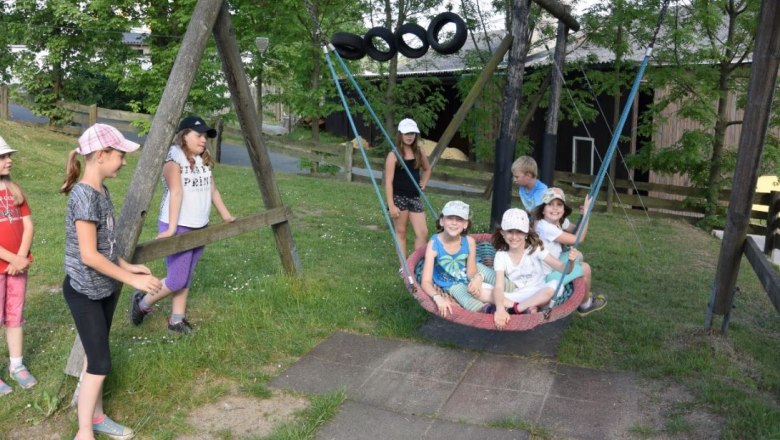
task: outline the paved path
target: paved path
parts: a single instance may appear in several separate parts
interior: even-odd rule
[[[344,390],[347,397],[338,414],[319,431],[316,438],[347,440],[372,438],[391,439],[529,439],[531,434],[519,428],[503,429],[492,427],[500,421],[530,422],[558,438],[599,440],[633,438],[632,429],[650,424],[639,408],[644,395],[634,375],[618,372],[605,372],[566,365],[537,356],[522,357],[433,346],[418,343],[337,332],[322,342],[271,382],[272,386],[306,393],[323,394]]]

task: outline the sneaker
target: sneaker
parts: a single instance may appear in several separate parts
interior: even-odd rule
[[[593,298],[589,307],[585,308],[579,307],[576,312],[581,316],[586,316],[591,313],[600,310],[606,306],[607,300],[606,296],[599,294]]]
[[[131,439],[135,436],[133,430],[114,421],[106,415],[104,415],[103,420],[98,423],[94,423],[92,426],[94,433],[99,434],[97,433],[103,434],[114,440],[126,440]]]
[[[11,377],[24,389],[28,389],[32,387],[37,384],[37,380],[27,369],[24,365],[20,365],[10,372]]]
[[[143,321],[145,315],[149,313],[149,311],[143,310],[140,306],[140,302],[145,295],[143,292],[135,290],[131,296],[130,313],[130,319],[133,325],[136,326],[140,325]]]
[[[184,335],[190,335],[193,330],[191,325],[186,319],[182,319],[182,321],[174,324],[168,323],[168,330],[177,333]]]
[[[0,396],[5,395],[10,393],[14,390],[13,389],[3,381],[0,378]]]

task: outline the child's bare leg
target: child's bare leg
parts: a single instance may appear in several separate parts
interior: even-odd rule
[[[587,301],[591,296],[592,273],[590,265],[588,263],[582,262],[583,278],[585,282],[586,288],[586,296],[583,301]]]
[[[9,357],[21,357],[23,350],[23,331],[21,326],[19,327],[6,327],[6,336],[8,347]]]
[[[526,310],[532,307],[539,306],[547,305],[551,299],[554,293],[554,289],[548,287],[544,287],[532,296],[522,301],[517,303],[516,309],[521,312]]]

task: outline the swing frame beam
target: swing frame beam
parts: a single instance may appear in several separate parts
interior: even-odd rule
[[[274,179],[269,152],[262,139],[258,117],[250,92],[228,6],[223,0],[198,0],[186,31],[155,115],[140,158],[123,204],[117,225],[119,252],[127,261],[146,261],[196,246],[214,242],[263,227],[271,226],[284,271],[289,275],[302,274],[302,267],[290,227],[291,210],[283,205],[279,190]],[[211,226],[204,229],[162,240],[137,245],[144,221],[162,172],[162,168],[192,85],[210,36],[209,31],[213,33],[232,101],[236,111],[255,176],[267,211],[240,218],[233,223]],[[80,377],[85,356],[82,344],[77,335],[65,368],[65,374]]]

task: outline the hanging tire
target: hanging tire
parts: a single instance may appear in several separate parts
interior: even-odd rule
[[[366,54],[363,38],[356,34],[345,32],[335,32],[331,38],[331,43],[342,58],[350,60],[358,60],[363,58]]]
[[[380,62],[392,59],[397,53],[397,48],[395,36],[389,29],[382,27],[374,27],[367,32],[363,38],[364,45],[366,54],[373,59]],[[374,38],[378,38],[384,41],[388,48],[386,52],[381,50],[374,44]]]
[[[422,57],[428,50],[430,46],[428,42],[426,29],[415,23],[406,23],[399,27],[399,28],[395,35],[398,52],[407,58],[414,59]],[[407,34],[411,34],[417,37],[422,42],[422,46],[418,48],[414,48],[410,46],[404,41],[403,36]]]
[[[430,23],[427,29],[427,40],[431,47],[439,53],[444,55],[453,54],[462,48],[466,41],[467,37],[467,30],[465,22],[456,14],[451,12],[443,12],[435,17]],[[443,43],[439,43],[438,39],[441,29],[449,23],[453,23],[456,28],[455,32],[451,39]]]

